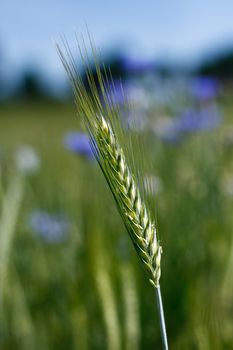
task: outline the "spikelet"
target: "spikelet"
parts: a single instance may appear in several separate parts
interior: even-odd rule
[[[151,219],[150,215],[144,203],[141,198],[138,188],[126,162],[124,154],[112,129],[109,123],[101,115],[95,127],[94,135],[92,135],[92,144],[99,163],[115,199],[119,211],[123,219],[129,234],[140,257],[150,274],[150,280],[155,286],[159,286],[159,280],[161,272],[160,264],[161,260],[161,248],[157,240],[155,224]]]
[[[159,287],[159,281],[161,273],[161,257],[162,249],[157,238],[155,222],[151,217],[150,213],[139,192],[139,188],[127,162],[122,147],[120,146],[114,125],[113,119],[119,118],[118,111],[112,109],[106,94],[106,85],[107,77],[104,78],[97,63],[95,68],[97,73],[99,90],[88,66],[88,58],[83,58],[86,68],[86,75],[88,79],[88,88],[85,87],[82,78],[76,68],[75,63],[67,45],[65,56],[61,49],[57,46],[59,55],[71,81],[73,89],[78,112],[78,115],[84,123],[89,134],[91,146],[107,182],[113,195],[119,211],[132,241],[137,252],[148,272],[150,281],[155,288]],[[79,51],[83,57],[82,50]]]

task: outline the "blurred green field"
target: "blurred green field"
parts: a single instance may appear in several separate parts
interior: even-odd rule
[[[161,349],[161,344],[154,292],[135,254],[105,183],[96,163],[69,152],[64,146],[63,139],[66,132],[80,129],[74,105],[41,102],[0,105],[0,190],[1,210],[6,206],[10,211],[4,213],[10,217],[15,209],[14,203],[6,202],[11,186],[17,186],[17,172],[14,159],[17,148],[24,144],[33,146],[40,156],[40,169],[35,175],[23,176],[22,194],[12,239],[8,248],[9,257],[4,261],[5,274],[1,276],[0,315],[0,349],[13,350],[54,349],[58,350],[69,349],[120,349]],[[232,204],[233,198],[233,105],[229,96],[221,101],[224,117],[223,123],[215,130],[191,134],[181,143],[176,145],[163,142],[147,132],[147,148],[154,165],[154,174],[159,181],[159,189],[155,195],[160,239],[163,247],[162,274],[161,282],[170,348],[175,349],[225,350],[233,348],[233,278]],[[63,214],[69,219],[70,227],[67,236],[59,242],[48,243],[32,232],[28,220],[31,213],[38,210]],[[3,235],[0,231],[0,242]]]

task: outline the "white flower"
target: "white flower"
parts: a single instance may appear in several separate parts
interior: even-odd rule
[[[16,152],[15,157],[16,166],[19,171],[27,175],[33,174],[37,172],[40,166],[40,159],[33,147],[26,145],[22,145],[24,146],[20,146]]]
[[[154,121],[153,126],[152,125],[155,134],[156,136],[161,137],[167,136],[169,134],[173,131],[174,127],[174,118],[164,115],[164,116],[162,115]]]

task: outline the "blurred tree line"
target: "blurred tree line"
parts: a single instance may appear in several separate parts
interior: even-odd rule
[[[232,80],[233,78],[233,48],[211,57],[201,64],[199,71],[200,74],[214,76],[220,79],[227,80]]]
[[[222,51],[203,60],[199,66],[193,69],[192,72],[187,72],[186,67],[183,71],[175,65],[172,66],[162,62],[152,62],[132,61],[125,55],[118,52],[113,53],[104,59],[104,67],[111,70],[111,75],[114,81],[120,79],[123,81],[128,78],[136,76],[139,77],[147,73],[154,74],[161,76],[169,76],[173,74],[177,71],[182,74],[194,74],[204,76],[209,76],[214,77],[225,82],[231,82],[233,79],[233,48],[229,48],[228,50]],[[16,100],[44,100],[69,99],[70,97],[69,85],[63,85],[60,95],[54,95],[50,85],[42,78],[40,73],[35,66],[32,70],[32,68],[27,68],[12,81],[10,89],[7,77],[4,71],[3,58],[2,52],[0,49],[0,102]],[[85,71],[81,69],[85,85],[88,85],[87,78]],[[90,68],[92,69],[95,80],[98,81],[94,65]],[[104,68],[102,67],[102,73],[104,73]]]

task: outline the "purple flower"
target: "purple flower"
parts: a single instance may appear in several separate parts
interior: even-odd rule
[[[50,214],[44,211],[35,211],[30,215],[29,220],[29,225],[34,234],[40,238],[47,243],[56,243],[63,242],[67,237],[68,233],[70,229],[70,224],[67,219],[64,215],[56,214]]]
[[[218,81],[217,80],[213,78],[204,77],[200,77],[194,79],[191,89],[191,93],[194,98],[200,101],[207,101],[216,98],[220,90]]]
[[[199,110],[193,110],[191,109],[184,112],[181,116],[176,122],[176,129],[181,132],[193,132],[209,130],[218,127],[221,121],[221,117],[219,112],[216,106],[212,105],[204,108],[202,108]]]
[[[127,107],[128,103],[133,104],[134,107],[138,109],[147,109],[149,104],[148,95],[145,89],[141,86],[132,82],[128,81],[123,83],[118,80],[114,80],[106,89],[106,94],[107,100],[110,106]]]
[[[139,60],[134,59],[125,57],[123,60],[123,65],[125,69],[128,73],[134,73],[138,74],[153,70],[156,66],[154,62],[151,61]]]
[[[76,154],[79,154],[89,159],[93,159],[94,158],[94,154],[93,153],[90,145],[88,136],[84,133],[78,132],[68,132],[65,136],[64,141],[65,147],[70,151]]]
[[[107,100],[110,105],[116,106],[116,105],[120,106],[124,105],[124,104],[127,99],[127,88],[125,83],[123,88],[123,84],[121,81],[115,80],[110,85],[106,87],[106,94]]]
[[[154,127],[155,133],[163,140],[170,143],[178,143],[189,133],[207,131],[218,127],[222,120],[220,112],[215,104],[212,104],[205,107],[198,109],[190,109],[183,112],[180,117],[176,118],[171,118],[167,120],[165,118],[159,123],[157,122]]]

